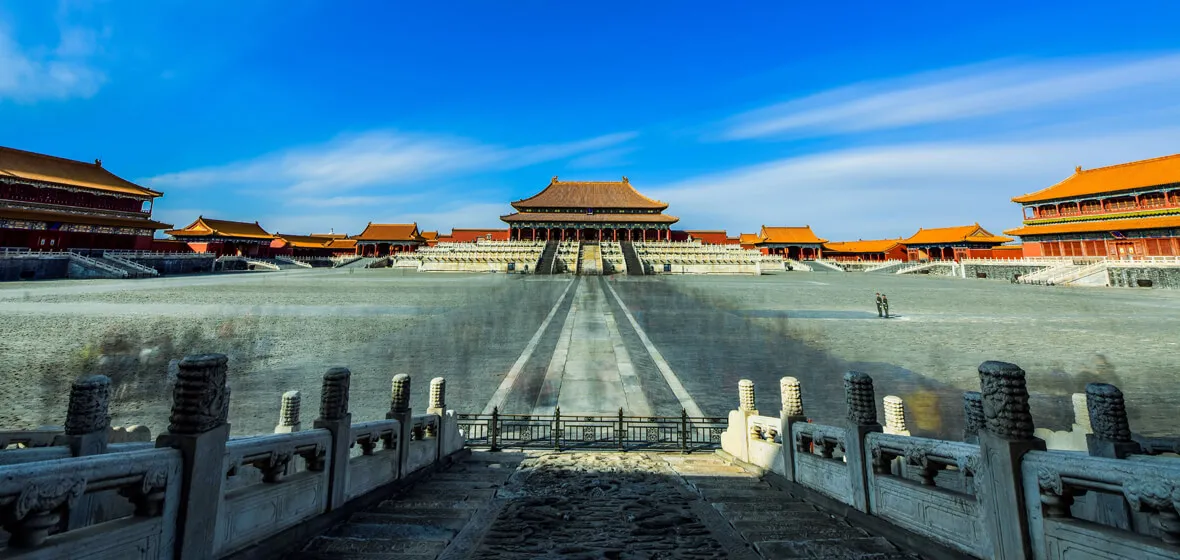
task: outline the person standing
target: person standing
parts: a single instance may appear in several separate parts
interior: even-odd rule
[[[876,306],[878,313],[879,318],[884,317],[883,312],[883,301],[882,296],[879,292],[875,294],[876,296],[875,300]]]
[[[883,308],[884,314],[884,318],[890,318],[889,309],[889,303],[886,295],[882,294],[880,295],[881,305]]]

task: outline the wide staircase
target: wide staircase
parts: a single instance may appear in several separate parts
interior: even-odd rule
[[[644,275],[644,267],[637,254],[633,244],[629,241],[621,241],[620,246],[623,253],[627,272],[628,275],[639,276]]]
[[[556,254],[560,242],[556,240],[548,240],[546,244],[541,256],[538,260],[535,269],[535,274],[553,274],[554,264],[556,260]]]
[[[835,264],[820,260],[816,260],[815,259],[802,261],[813,271],[830,272],[845,272],[844,269]]]
[[[111,254],[104,254],[101,260],[105,263],[124,270],[127,272],[127,278],[137,278],[158,277],[159,273],[156,269],[146,266],[123,257]]]
[[[577,271],[577,275],[601,275],[603,269],[601,247],[597,242],[585,242],[581,244],[578,258]]]

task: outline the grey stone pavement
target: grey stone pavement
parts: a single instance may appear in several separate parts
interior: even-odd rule
[[[806,413],[818,422],[834,421],[844,415],[841,375],[852,368],[872,374],[880,397],[892,393],[905,399],[914,435],[957,438],[961,429],[961,391],[978,388],[977,365],[988,358],[1014,362],[1027,369],[1037,427],[1066,428],[1071,418],[1069,395],[1095,379],[1115,383],[1126,392],[1133,430],[1166,434],[1179,396],[1180,292],[1161,290],[1052,288],[993,281],[863,274],[789,273],[756,277],[581,277],[417,273],[388,270],[294,271],[120,281],[62,281],[0,284],[0,426],[23,427],[61,423],[69,380],[90,372],[110,373],[115,383],[114,424],[145,424],[157,433],[168,423],[167,361],[195,351],[229,353],[233,391],[230,419],[234,435],[267,432],[274,427],[281,392],[300,389],[307,403],[318,400],[322,372],[341,365],[353,370],[352,410],[357,421],[382,418],[388,406],[390,377],[407,372],[414,380],[412,407],[423,410],[430,377],[448,378],[448,407],[465,412],[543,413],[558,405],[567,413],[615,413],[620,406],[637,413],[721,416],[736,406],[738,379],[753,379],[762,411],[778,411],[778,379],[789,374],[802,380]],[[899,317],[879,320],[872,306],[873,291],[886,291]]]
[[[879,560],[918,559],[888,541],[803,501],[762,478],[713,454],[500,452],[474,452],[469,459],[396,494],[368,511],[360,512],[286,556],[292,560],[401,559],[480,560],[573,559],[686,559],[731,558],[740,560],[814,558]]]

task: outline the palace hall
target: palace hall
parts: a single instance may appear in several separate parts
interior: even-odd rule
[[[0,247],[23,248],[44,251],[85,249],[152,250],[155,231],[172,226],[151,220],[154,201],[161,193],[124,180],[104,168],[99,160],[89,163],[9,148],[0,147]]]
[[[1086,170],[1077,167],[1074,174],[1062,181],[1043,190],[1011,199],[1023,205],[1023,227],[1004,232],[1023,238],[1025,256],[1094,256],[1125,260],[1154,256],[1180,256],[1180,154]]]
[[[556,175],[544,190],[532,197],[511,203],[518,212],[500,217],[509,225],[511,240],[593,240],[626,241],[671,240],[671,225],[679,219],[662,213],[669,204],[643,196],[629,182],[626,176],[619,182],[559,181]]]

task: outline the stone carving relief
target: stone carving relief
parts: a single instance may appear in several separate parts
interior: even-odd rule
[[[95,375],[78,380],[72,384],[70,392],[67,415],[65,423],[65,434],[70,435],[82,435],[101,432],[107,429],[111,423],[108,413],[110,394],[110,379],[103,375]]]
[[[1025,372],[1014,364],[995,361],[986,361],[978,367],[981,383],[981,398],[986,430],[991,434],[1010,440],[1028,440],[1034,437],[1034,426],[1029,407],[1029,396],[1026,385]]]
[[[342,420],[348,412],[349,399],[350,369],[337,367],[328,370],[323,377],[320,410],[320,420],[333,421]]]
[[[225,424],[227,419],[230,390],[226,383],[227,375],[227,357],[218,353],[186,357],[178,364],[179,370],[174,390],[172,411],[170,418],[169,432],[173,434],[194,435],[206,432]]]
[[[1128,442],[1132,440],[1123,394],[1118,388],[1113,385],[1102,383],[1089,383],[1086,387],[1086,404],[1089,415],[1089,422],[1094,435],[1103,440],[1119,442]]]
[[[844,376],[844,383],[847,408],[847,417],[849,422],[859,425],[874,425],[878,423],[875,398],[872,379],[869,375],[859,372],[847,372]]]

